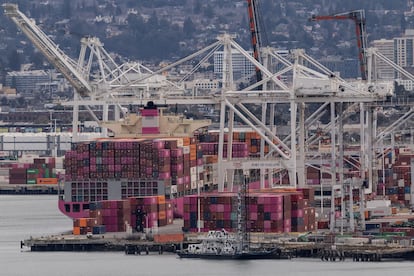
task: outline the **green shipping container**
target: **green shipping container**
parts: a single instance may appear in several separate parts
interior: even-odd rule
[[[44,178],[49,178],[50,176],[49,170],[50,171],[47,167],[44,172]]]
[[[27,174],[38,174],[39,172],[39,170],[37,169],[27,169],[26,173],[27,171]]]
[[[27,184],[36,184],[36,179],[28,179],[27,182]]]

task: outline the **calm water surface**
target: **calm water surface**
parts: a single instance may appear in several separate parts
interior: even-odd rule
[[[122,252],[100,253],[54,252],[31,252],[20,249],[20,241],[32,236],[37,237],[50,234],[58,235],[71,229],[72,222],[58,211],[56,196],[0,196],[0,275],[37,275],[41,276],[62,275],[74,276],[83,275],[87,276],[122,275],[163,275],[167,276],[226,275],[256,275],[280,275],[284,276],[295,275],[311,276],[315,275],[322,276],[328,275],[339,276],[360,276],[411,275],[414,271],[414,262],[355,263],[351,261],[332,263],[309,259],[275,260],[240,261],[228,261],[200,260],[180,259],[171,254],[157,255],[142,255],[136,256],[126,255]]]

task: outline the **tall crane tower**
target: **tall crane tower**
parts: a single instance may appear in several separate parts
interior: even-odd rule
[[[366,51],[367,47],[367,36],[366,27],[365,10],[356,10],[354,11],[348,12],[331,15],[320,15],[318,16],[314,15],[308,20],[312,21],[329,20],[353,20],[355,24],[356,30],[355,28],[357,41],[358,51],[358,59],[359,57],[361,76],[362,80],[367,80],[368,76],[367,61],[367,55]]]
[[[258,5],[257,0],[247,0],[248,7],[249,27],[250,32],[251,36],[251,41],[253,49],[253,53],[255,60],[259,62],[260,63],[262,63],[260,52],[260,47],[262,46],[259,25],[258,19],[259,21]],[[257,67],[256,68],[256,81],[259,82],[262,80],[262,74],[261,70]],[[258,86],[258,90],[262,90],[262,85]]]

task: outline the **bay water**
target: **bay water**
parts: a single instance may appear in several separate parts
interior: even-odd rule
[[[180,259],[175,254],[151,255],[126,255],[122,252],[31,252],[26,248],[20,249],[20,241],[31,237],[37,237],[49,235],[59,235],[72,229],[72,221],[58,211],[57,196],[53,195],[29,195],[25,196],[5,195],[0,195],[0,275],[10,276],[14,275],[65,276],[83,275],[87,276],[120,275],[163,275],[167,276],[230,275],[253,275],[257,276],[266,275],[276,275],[287,276],[291,275],[304,276],[322,276],[326,275],[341,276],[364,276],[373,275],[378,276],[411,275],[414,271],[414,262],[408,261],[386,261],[375,263],[364,263],[347,260],[343,262],[323,262],[318,259],[262,260],[250,260],[246,261],[234,260],[214,260]]]

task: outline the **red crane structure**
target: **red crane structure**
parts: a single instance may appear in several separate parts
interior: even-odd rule
[[[253,49],[253,55],[256,60],[261,63],[260,49],[261,45],[261,39],[259,29],[259,24],[258,19],[259,21],[258,5],[256,1],[257,0],[247,0],[248,7],[249,27],[251,35],[251,41]],[[262,74],[259,68],[257,66],[256,69],[256,79],[259,83],[262,79]],[[262,85],[258,86],[258,90],[262,90]]]
[[[367,60],[366,50],[367,48],[367,36],[366,27],[365,10],[356,10],[354,11],[348,12],[331,15],[319,15],[321,16],[314,15],[308,20],[312,21],[329,20],[347,20],[349,19],[355,21],[356,32],[358,51],[359,51],[358,56],[360,64],[361,78],[366,81],[368,77]]]

